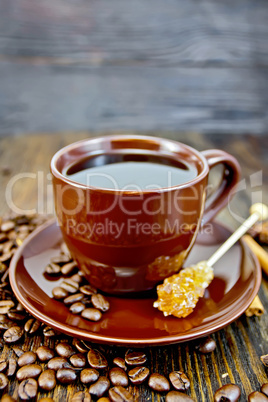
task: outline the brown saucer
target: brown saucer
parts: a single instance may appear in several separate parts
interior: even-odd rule
[[[12,260],[10,267],[10,280],[12,288],[17,298],[31,314],[40,320],[60,331],[74,337],[82,338],[95,342],[122,345],[142,346],[149,345],[160,345],[181,342],[204,336],[222,328],[238,318],[247,308],[257,293],[261,282],[261,269],[255,257],[243,242],[237,243],[215,266],[215,278],[207,290],[204,298],[200,300],[194,312],[186,318],[165,317],[157,309],[153,308],[154,294],[138,299],[130,298],[108,297],[111,305],[109,312],[105,313],[100,322],[93,323],[73,314],[64,306],[62,302],[56,301],[51,297],[52,288],[57,286],[57,281],[49,281],[43,276],[44,269],[51,257],[59,254],[59,245],[62,240],[60,229],[54,221],[44,225],[31,234],[18,250]],[[213,234],[201,233],[185,265],[207,259],[231,233],[219,224],[213,223]]]

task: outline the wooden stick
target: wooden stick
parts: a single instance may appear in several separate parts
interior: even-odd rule
[[[268,254],[252,237],[248,235],[244,235],[243,238],[243,239],[250,248],[253,253],[255,254],[259,261],[262,268],[266,275],[268,275]]]
[[[258,316],[262,315],[265,311],[265,310],[258,296],[259,295],[257,295],[252,302],[245,312],[246,316],[249,317],[254,316],[252,315]]]

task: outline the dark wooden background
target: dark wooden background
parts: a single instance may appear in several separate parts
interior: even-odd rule
[[[268,0],[197,0],[137,0],[133,1],[117,0],[0,0],[0,135],[34,132],[77,131],[83,130],[98,131],[149,131],[160,130],[211,133],[242,133],[267,134],[268,118]]]

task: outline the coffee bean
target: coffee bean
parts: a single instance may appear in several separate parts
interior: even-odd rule
[[[70,256],[67,254],[63,254],[53,257],[50,259],[51,263],[53,263],[61,265],[68,263],[70,260]]]
[[[69,368],[71,367],[66,358],[62,357],[55,357],[48,361],[47,368],[48,366],[48,368],[56,371],[63,368]]]
[[[4,392],[8,385],[8,379],[6,375],[2,373],[0,373],[0,392]]]
[[[15,358],[11,357],[8,360],[8,368],[6,374],[8,377],[12,377],[15,374],[17,366],[17,362]]]
[[[31,378],[23,380],[19,386],[18,393],[20,400],[24,401],[24,400],[28,401],[33,399],[36,398],[38,387],[37,381],[35,379]]]
[[[60,286],[68,292],[74,294],[72,293],[76,293],[79,287],[79,284],[76,282],[70,279],[66,279],[61,282]]]
[[[74,339],[73,343],[77,350],[81,353],[87,353],[90,348],[91,350],[91,345],[86,343],[85,341],[77,340],[79,339]]]
[[[169,374],[169,378],[171,383],[175,389],[179,391],[183,391],[187,390],[190,386],[190,382],[188,378],[184,372],[180,371],[174,371]]]
[[[214,395],[214,401],[217,402],[221,402],[224,400],[227,402],[235,402],[239,400],[241,393],[241,391],[238,385],[232,384],[231,383],[223,386],[216,391]]]
[[[90,394],[86,391],[80,391],[73,395],[73,396],[70,401],[73,402],[91,402],[91,398]]]
[[[102,353],[95,349],[91,349],[88,353],[87,356],[88,362],[91,367],[98,369],[100,369],[108,367],[108,363],[106,359],[102,354]]]
[[[48,326],[46,326],[43,330],[43,334],[46,338],[50,338],[55,336],[56,334],[56,333],[53,328],[52,328]]]
[[[48,370],[44,370],[40,375],[38,379],[38,384],[40,388],[46,391],[49,391],[53,389],[56,385],[56,378],[55,371],[51,369],[46,369]]]
[[[82,302],[78,302],[73,304],[69,307],[69,310],[74,314],[79,314],[84,310],[85,310],[86,307],[85,306]]]
[[[74,261],[68,263],[63,265],[61,269],[61,273],[64,275],[70,275],[74,270],[78,268],[77,265],[78,264]]]
[[[40,321],[33,318],[30,318],[25,324],[24,329],[27,333],[32,335],[36,333],[39,329],[41,325]]]
[[[37,354],[31,351],[27,351],[29,352],[26,352],[22,355],[19,357],[18,362],[18,366],[21,367],[26,365],[35,363],[37,358]]]
[[[143,351],[134,351],[130,349],[126,352],[125,356],[125,360],[128,365],[140,365],[144,364],[147,360],[147,358]]]
[[[69,293],[66,290],[59,286],[56,287],[52,289],[52,294],[55,299],[59,300],[63,299],[67,297]]]
[[[8,365],[8,363],[6,359],[2,358],[0,360],[0,372],[4,372],[6,369]]]
[[[168,380],[162,375],[157,373],[154,373],[150,375],[148,384],[150,388],[151,388],[156,391],[159,392],[169,391],[170,387]]]
[[[115,386],[109,390],[109,396],[112,402],[134,402],[134,398],[132,396],[129,391],[121,386]]]
[[[54,275],[56,276],[60,274],[61,273],[61,269],[59,265],[55,263],[52,263],[52,262],[48,264],[45,268],[45,273],[52,276]]]
[[[56,377],[59,382],[63,384],[71,384],[75,382],[77,377],[77,376],[74,370],[69,368],[61,368],[63,369],[59,369],[56,373]]]
[[[9,310],[7,314],[9,319],[12,319],[10,320],[21,322],[19,321],[24,321],[27,316],[25,312],[20,312],[16,310],[12,309],[10,310]]]
[[[15,223],[13,221],[9,220],[4,222],[1,224],[1,231],[5,233],[10,231],[15,228]]]
[[[83,279],[79,273],[72,275],[70,279],[78,283],[79,284],[81,284],[83,280]]]
[[[74,303],[81,301],[84,297],[85,295],[82,293],[77,293],[72,295],[71,295],[67,297],[63,300],[66,305],[72,305]]]
[[[104,397],[102,397],[98,399],[97,402],[110,402],[111,401],[110,398]]]
[[[6,394],[2,396],[1,401],[2,402],[16,402],[15,399],[10,396],[11,395]]]
[[[192,398],[185,394],[181,392],[175,391],[170,391],[166,396],[166,402],[194,402],[194,400]]]
[[[19,369],[16,374],[17,379],[20,381],[31,378],[35,378],[39,376],[42,371],[42,367],[36,364],[30,364],[25,366],[24,366]]]
[[[261,392],[256,391],[251,393],[248,396],[248,402],[266,402],[268,401],[268,397]]]
[[[261,392],[265,394],[267,397],[268,395],[268,383],[264,383],[261,387]]]
[[[110,307],[110,304],[108,300],[101,294],[100,294],[96,293],[98,294],[93,294],[91,298],[92,303],[94,307],[104,312],[108,311]]]
[[[115,367],[111,369],[109,373],[109,377],[112,384],[116,386],[121,386],[126,387],[128,384],[128,378],[126,372],[122,369],[118,367]]]
[[[66,342],[61,342],[57,344],[55,349],[59,356],[63,357],[68,358],[74,354],[75,354],[75,352],[71,345]]]
[[[19,357],[25,352],[22,350],[22,349],[16,346],[13,346],[13,350],[18,358]]]
[[[98,397],[100,397],[104,395],[106,393],[110,386],[110,382],[108,378],[103,376],[100,376],[98,380],[93,384],[89,387],[89,393]]]
[[[76,354],[75,354],[70,357],[70,361],[72,365],[76,368],[82,368],[86,366],[86,358],[84,354],[80,353]]]
[[[7,314],[10,309],[15,306],[15,303],[11,300],[0,300],[0,314]]]
[[[14,327],[11,327],[4,332],[3,337],[4,341],[9,344],[12,343],[14,343],[20,340],[24,334],[24,332],[23,328],[16,326],[12,326]]]
[[[127,369],[125,362],[125,360],[124,359],[120,357],[117,357],[113,359],[113,363],[117,366],[121,368],[126,371]]]
[[[54,350],[46,346],[40,346],[36,351],[38,358],[41,362],[45,362],[53,358],[55,354]]]
[[[197,350],[202,353],[207,354],[205,353],[210,353],[215,350],[216,346],[216,342],[210,337],[206,337],[208,338],[203,339],[199,345],[197,346]]]
[[[146,379],[149,376],[150,372],[148,368],[141,366],[143,367],[136,367],[130,370],[128,374],[131,382],[136,385],[143,383]]]
[[[99,321],[101,319],[102,315],[100,311],[95,308],[86,308],[86,309],[82,311],[81,315],[82,317],[91,321]]]
[[[0,262],[5,262],[5,263],[7,262],[12,258],[13,254],[12,252],[7,252],[9,253],[6,253],[0,256]]]
[[[83,384],[89,384],[93,383],[97,381],[99,377],[99,372],[95,369],[91,368],[87,368],[83,370],[82,370],[80,374],[80,379]]]
[[[93,287],[94,286],[87,284],[89,285],[85,285],[79,288],[80,292],[81,292],[86,295],[92,295],[97,293],[97,289]]]

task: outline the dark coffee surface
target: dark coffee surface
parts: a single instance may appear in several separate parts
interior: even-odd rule
[[[173,186],[185,183],[193,179],[197,176],[197,170],[195,166],[188,163],[158,156],[136,155],[124,155],[118,154],[112,155],[104,154],[85,159],[68,168],[63,172],[67,177],[76,182],[96,187],[114,189],[139,190],[160,188]]]

